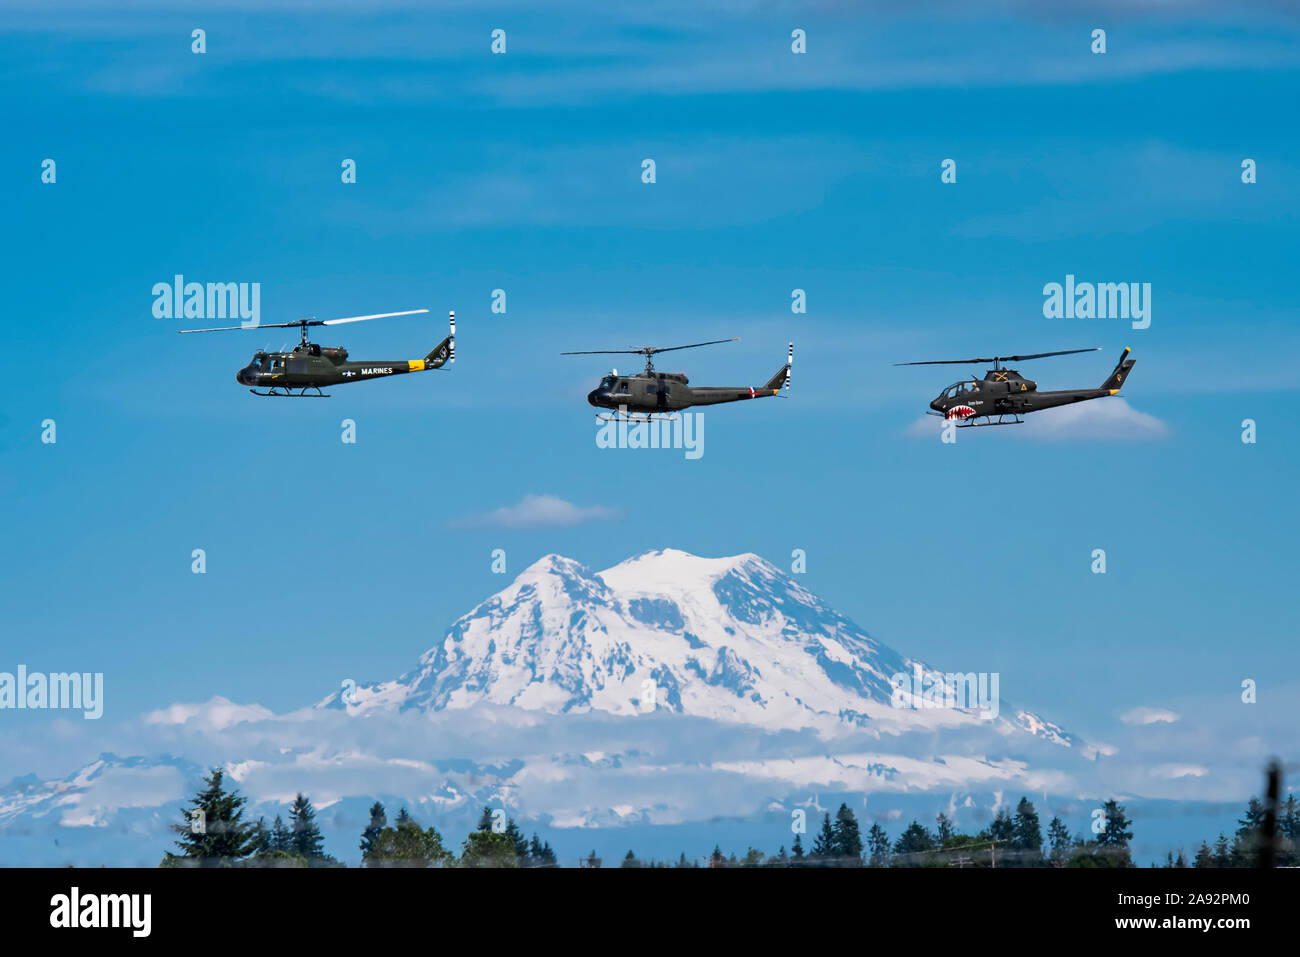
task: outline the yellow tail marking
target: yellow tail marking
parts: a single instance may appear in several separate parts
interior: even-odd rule
[[[408,371],[412,372],[417,371],[423,371],[426,365],[425,360],[408,360]]]

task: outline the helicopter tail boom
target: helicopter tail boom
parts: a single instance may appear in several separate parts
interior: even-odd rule
[[[785,387],[788,391],[793,358],[793,343],[790,342],[787,362],[780,370],[767,381],[763,388],[764,392],[770,390],[774,393]]]
[[[1101,389],[1112,395],[1118,394],[1131,369],[1137,361],[1130,356],[1131,350],[1126,347],[1121,355],[1116,367],[1106,381],[1102,384]]]

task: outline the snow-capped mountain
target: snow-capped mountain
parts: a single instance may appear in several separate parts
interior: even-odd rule
[[[984,720],[972,709],[898,708],[900,701],[921,705],[907,693],[900,700],[891,677],[921,673],[929,684],[943,680],[940,672],[886,647],[763,558],[750,554],[712,560],[669,548],[645,553],[597,574],[559,555],[547,555],[530,566],[507,587],[452,624],[443,639],[421,656],[418,667],[395,680],[334,693],[318,705],[364,715],[377,710],[455,710],[486,703],[552,713],[595,711],[625,716],[659,710],[776,730],[821,727],[840,722],[888,731],[924,724],[934,727]],[[998,701],[996,724],[1069,746],[1072,737],[1051,722]]]

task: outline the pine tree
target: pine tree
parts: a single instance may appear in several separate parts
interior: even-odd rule
[[[914,819],[900,837],[894,848],[894,852],[902,858],[902,863],[907,866],[919,866],[922,861],[922,855],[934,848],[934,838],[927,829]]]
[[[512,818],[508,820],[507,825],[503,833],[514,843],[515,853],[521,867],[531,866],[529,845],[527,839]]]
[[[804,862],[804,851],[800,835],[796,833],[791,848],[791,855],[794,862]]]
[[[1125,815],[1125,809],[1113,799],[1106,802],[1103,807],[1105,823],[1103,831],[1098,835],[1096,843],[1100,852],[1110,858],[1109,866],[1120,867],[1130,866],[1130,856],[1128,844],[1133,838],[1133,833],[1129,829],[1132,823]]]
[[[853,811],[843,802],[837,813],[834,834],[835,855],[841,859],[841,863],[853,866],[860,866],[863,847],[859,825]]]
[[[363,862],[366,867],[444,867],[453,865],[456,857],[444,846],[441,835],[432,827],[423,830],[403,808],[394,827],[383,827],[374,837],[370,850]]]
[[[476,830],[482,832],[492,832],[494,817],[492,808],[484,805]]]
[[[1050,846],[1049,860],[1054,867],[1063,867],[1069,861],[1071,848],[1071,840],[1068,829],[1059,817],[1053,817],[1048,827],[1048,838]]]
[[[287,854],[292,853],[292,834],[283,821],[281,816],[277,815],[271,829],[270,836],[270,852],[277,852]]]
[[[1009,811],[1005,807],[999,809],[987,830],[988,836],[999,844],[1001,850],[1010,847],[1013,843],[1015,836],[1015,823]]]
[[[940,812],[937,816],[936,820],[937,826],[937,840],[940,846],[946,846],[954,837],[955,832],[951,822],[944,813]]]
[[[1232,861],[1230,848],[1228,840],[1225,835],[1221,833],[1214,847],[1213,859],[1215,867],[1224,868],[1232,866]]]
[[[315,821],[315,812],[309,799],[299,792],[290,808],[290,827],[293,835],[291,848],[292,852],[310,861],[324,858],[323,847],[323,837]]]
[[[1216,866],[1211,849],[1207,843],[1203,841],[1194,858],[1194,868],[1211,868]]]
[[[252,827],[241,819],[246,799],[234,790],[227,792],[224,787],[224,771],[214,767],[204,779],[205,786],[190,800],[190,810],[185,812],[182,824],[170,826],[178,836],[176,843],[182,854],[166,852],[162,865],[167,866],[197,865],[204,867],[233,866],[254,851]]]
[[[891,845],[887,834],[878,822],[873,824],[868,834],[869,865],[873,867],[882,867],[890,865]]]
[[[557,862],[555,855],[548,842],[542,843],[536,832],[532,837],[529,847],[528,857],[531,866],[555,866]]]
[[[371,806],[369,823],[363,832],[360,843],[363,862],[367,856],[372,851],[376,837],[387,825],[386,811],[382,803],[377,801]]]
[[[812,847],[811,856],[815,861],[823,866],[830,864],[837,852],[835,833],[832,826],[829,813],[824,816],[822,827]]]
[[[715,847],[710,858],[710,867],[717,868],[726,866],[726,862],[720,850],[720,846],[715,844]]]
[[[1022,866],[1037,866],[1041,864],[1042,856],[1042,836],[1039,817],[1032,803],[1023,796],[1017,806],[1014,819],[1014,831],[1011,845],[1016,852],[1015,861]]]
[[[476,830],[469,834],[463,845],[461,859],[461,867],[497,867],[512,868],[521,866],[514,841],[504,833],[497,833],[490,830]]]
[[[633,850],[629,849],[620,866],[622,868],[639,868],[642,866],[640,861],[636,857]]]
[[[271,832],[265,821],[264,817],[259,817],[253,826],[250,833],[250,845],[255,856],[268,853],[271,848]]]
[[[1256,866],[1262,844],[1262,833],[1267,810],[1264,803],[1252,796],[1249,800],[1245,816],[1238,821],[1239,826],[1234,839],[1232,857],[1234,866]]]

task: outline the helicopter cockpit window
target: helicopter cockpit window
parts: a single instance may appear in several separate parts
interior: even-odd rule
[[[954,384],[949,387],[942,393],[942,397],[947,398],[951,398],[963,395],[972,392],[976,390],[976,385],[971,381],[967,380]]]
[[[255,356],[254,362],[258,365],[259,370],[263,372],[269,371],[270,365],[270,360],[268,356],[264,355]]]
[[[606,376],[601,381],[599,385],[599,390],[604,391],[612,390],[617,380],[614,376]]]

